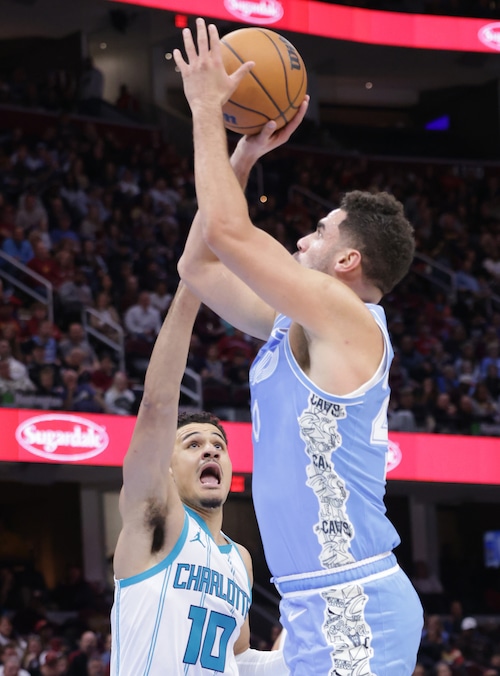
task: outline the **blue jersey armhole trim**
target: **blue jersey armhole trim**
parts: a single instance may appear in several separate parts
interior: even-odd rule
[[[116,580],[121,588],[127,587],[141,582],[159,573],[163,570],[170,566],[178,555],[186,540],[188,531],[188,515],[185,514],[183,529],[172,551],[160,562],[151,568],[139,574],[127,578]]]

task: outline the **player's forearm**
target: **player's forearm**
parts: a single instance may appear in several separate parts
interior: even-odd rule
[[[246,188],[251,171],[259,158],[258,154],[254,152],[251,152],[251,147],[246,139],[247,138],[242,138],[238,143],[230,158],[230,164],[242,190],[245,190]]]
[[[240,676],[289,676],[290,672],[285,662],[282,650],[266,651],[262,651],[249,649],[235,656]]]
[[[220,108],[208,106],[193,112],[193,121],[195,156],[195,180],[199,209],[202,215],[202,224],[205,241],[212,238],[223,240],[228,234],[235,234],[236,230],[241,231],[242,223],[251,224],[248,218],[248,209],[244,193],[237,176],[229,160],[226,135]],[[248,178],[247,167],[243,164],[238,171],[242,179]]]
[[[191,226],[184,251],[178,263],[178,270],[181,278],[201,297],[205,276],[206,266],[217,262],[218,258],[206,244],[203,238],[203,217],[200,211],[197,211]],[[252,154],[245,146],[245,140],[241,139],[230,158],[230,164],[242,190],[245,190],[251,171],[258,158],[257,154]]]
[[[179,387],[186,365],[193,325],[201,302],[181,281],[156,340],[145,377],[144,394],[144,400],[145,405],[152,399],[171,397],[177,402],[179,394]]]

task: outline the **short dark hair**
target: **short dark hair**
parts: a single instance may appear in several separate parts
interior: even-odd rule
[[[355,190],[344,195],[340,207],[347,215],[340,225],[339,230],[350,239],[352,243],[361,253],[363,275],[386,295],[407,273],[414,257],[415,247],[414,230],[404,213],[404,207],[394,196],[386,192],[372,193]]]
[[[215,426],[221,433],[227,445],[228,442],[227,436],[224,428],[221,423],[219,418],[210,412],[202,411],[197,412],[182,412],[178,415],[177,430],[184,426],[192,423],[211,424]]]

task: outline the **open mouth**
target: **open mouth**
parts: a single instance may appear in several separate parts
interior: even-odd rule
[[[203,485],[216,486],[220,485],[221,477],[221,472],[219,466],[215,463],[211,463],[204,466],[200,476],[200,481]]]

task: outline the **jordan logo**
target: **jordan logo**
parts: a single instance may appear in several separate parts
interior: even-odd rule
[[[200,542],[200,543],[205,549],[205,545],[204,543],[201,539],[201,530],[199,530],[195,536],[189,541],[192,542]]]

